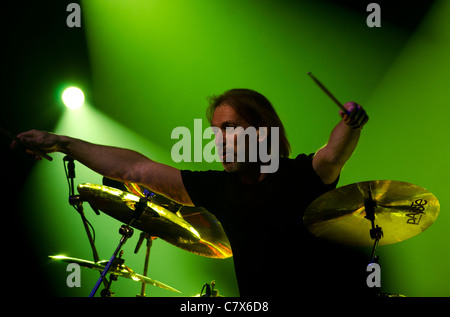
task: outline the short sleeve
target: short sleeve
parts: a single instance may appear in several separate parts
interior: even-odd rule
[[[226,172],[216,171],[198,171],[182,170],[181,173],[182,179],[186,190],[195,206],[207,208],[210,207],[216,198],[218,192],[220,192],[222,186],[226,175],[223,174]]]
[[[312,162],[314,157],[315,153],[312,153],[308,155],[304,154],[300,154],[295,158],[294,163],[297,167],[295,169],[302,172],[306,174],[306,178],[310,181],[310,185],[314,187],[318,192],[323,193],[336,188],[338,182],[340,177],[340,174],[333,183],[329,184],[324,184],[321,179],[314,170]]]

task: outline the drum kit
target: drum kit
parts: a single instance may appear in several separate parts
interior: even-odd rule
[[[75,164],[73,158],[66,156],[63,160],[69,187],[69,202],[80,214],[93,254],[94,262],[58,255],[49,258],[69,263],[75,263],[83,267],[100,271],[101,275],[88,297],[93,297],[102,283],[106,286],[101,292],[101,297],[109,297],[114,294],[111,290],[111,283],[117,280],[118,275],[141,283],[141,293],[137,296],[144,297],[146,285],[148,284],[179,293],[176,289],[158,281],[152,279],[147,276],[150,252],[154,238],[160,238],[173,245],[190,252],[204,257],[224,259],[232,256],[230,243],[220,223],[216,217],[203,208],[184,206],[161,195],[152,192],[146,188],[134,183],[120,182],[105,177],[102,182],[106,185],[99,185],[86,183],[76,186],[79,194],[75,195],[74,185],[75,173]],[[109,261],[100,260],[89,226],[93,228],[84,215],[83,202],[88,203],[96,214],[100,215],[99,210],[123,223],[118,231],[122,236],[114,252]],[[143,275],[138,274],[124,264],[122,247],[133,234],[135,229],[139,229],[141,233],[134,252],[136,255],[145,239],[147,241]],[[108,281],[106,274],[111,275]]]
[[[180,292],[174,288],[147,276],[150,250],[154,239],[158,238],[187,251],[204,257],[225,259],[232,256],[232,251],[227,237],[220,223],[216,217],[203,208],[184,206],[135,183],[123,183],[105,178],[103,182],[113,186],[99,185],[86,183],[78,185],[78,195],[71,195],[69,200],[85,219],[82,209],[83,202],[88,202],[95,212],[101,211],[124,224],[119,231],[122,237],[116,250],[109,261],[100,261],[86,225],[86,231],[90,240],[95,262],[63,256],[51,256],[52,259],[72,263],[102,272],[100,277],[90,295],[94,296],[99,286],[103,283],[105,288],[100,294],[105,297],[112,296],[111,284],[120,276],[142,283],[140,296],[145,296],[145,288],[147,284],[175,292]],[[315,236],[341,244],[353,246],[372,246],[371,263],[378,261],[377,251],[378,247],[406,240],[424,231],[436,220],[440,208],[439,203],[435,196],[424,188],[404,182],[396,181],[366,181],[345,186],[329,191],[313,201],[305,211],[303,221],[308,230]],[[133,233],[133,228],[142,232],[134,253],[137,253],[144,239],[148,240],[143,275],[138,274],[124,264],[122,253],[117,257],[123,244]],[[105,279],[108,273],[111,280]]]
[[[232,256],[230,244],[220,223],[217,218],[203,208],[184,206],[134,183],[123,183],[106,180],[121,185],[128,190],[121,190],[114,187],[86,183],[78,185],[78,195],[70,196],[69,201],[76,206],[79,212],[83,202],[88,202],[94,211],[101,211],[125,224],[120,227],[119,232],[122,236],[114,253],[109,261],[99,260],[95,246],[89,233],[88,235],[94,255],[94,262],[60,255],[50,256],[52,259],[72,263],[102,272],[100,277],[90,295],[92,298],[101,284],[105,284],[105,289],[101,293],[101,297],[109,297],[113,295],[111,291],[111,284],[120,276],[142,283],[141,292],[139,296],[144,297],[146,283],[167,290],[180,293],[177,289],[152,279],[147,276],[150,252],[153,239],[160,238],[173,245],[198,255],[211,258],[227,258]],[[120,250],[126,241],[134,232],[133,228],[141,231],[140,237],[135,249],[134,253],[138,252],[144,240],[148,240],[143,275],[138,274],[124,264],[123,254]],[[110,281],[106,279],[106,274],[110,274]]]

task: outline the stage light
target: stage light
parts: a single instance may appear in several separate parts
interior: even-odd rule
[[[76,87],[70,87],[66,89],[65,89],[62,95],[62,99],[65,105],[70,109],[77,109],[81,107],[83,105],[85,98],[83,93],[82,90]]]

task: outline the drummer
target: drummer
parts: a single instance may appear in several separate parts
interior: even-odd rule
[[[364,261],[357,265],[348,256],[347,251],[318,240],[308,233],[302,222],[303,212],[311,202],[322,194],[336,187],[341,170],[356,148],[362,129],[369,118],[363,108],[354,102],[348,102],[344,106],[348,113],[339,112],[341,119],[333,129],[326,144],[314,153],[296,155],[290,159],[290,147],[284,127],[270,101],[260,93],[247,89],[232,89],[218,96],[211,97],[207,112],[210,123],[223,137],[216,136],[217,150],[222,159],[223,171],[197,171],[181,170],[155,161],[133,150],[101,145],[66,136],[34,130],[21,133],[16,137],[24,144],[38,149],[45,153],[60,152],[65,153],[98,173],[117,180],[137,183],[184,205],[204,207],[218,218],[224,228],[232,247],[236,275],[241,297],[253,297],[284,296],[298,292],[308,291],[311,295],[317,293],[335,295],[346,290],[358,292],[357,287],[365,287],[365,280],[360,271],[365,271]],[[263,172],[261,160],[251,161],[247,152],[242,162],[237,159],[237,153],[243,148],[226,133],[227,127],[255,128],[258,134],[258,142],[271,137],[272,128],[277,128],[278,138],[270,146],[271,151],[277,150],[279,154],[279,165],[275,172]],[[29,151],[37,160],[41,159],[39,153]],[[311,131],[298,130],[306,137]],[[13,140],[12,148],[18,143]],[[266,134],[262,135],[262,126]]]

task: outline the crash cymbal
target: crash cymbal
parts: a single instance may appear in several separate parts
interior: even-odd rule
[[[232,250],[228,239],[221,224],[214,215],[210,213],[205,209],[201,207],[196,207],[184,206],[176,213],[179,215],[186,221],[192,225],[199,233],[202,238],[201,243],[199,246],[198,251],[202,251],[210,257],[219,258],[228,258],[232,256]]]
[[[131,224],[135,228],[148,233],[153,236],[156,236],[176,245],[192,244],[197,243],[200,239],[199,233],[188,223],[181,218],[169,211],[149,201],[141,216]],[[139,201],[140,197],[114,188],[100,185],[90,184],[80,184],[77,189],[82,200],[89,202],[90,205],[104,212],[110,216],[126,224],[130,223],[135,208],[135,204]]]
[[[195,212],[186,207],[180,205],[161,195],[155,195],[147,203],[147,207],[139,218],[139,219],[133,222],[132,226],[153,236],[158,237],[176,246],[193,253],[203,256],[215,258],[226,258],[232,255],[230,246],[221,226],[217,219],[212,219],[210,213],[202,213],[203,209],[196,209]],[[134,206],[144,194],[137,191],[134,194],[110,187],[106,186],[91,184],[79,184],[78,191],[82,200],[88,202],[93,207],[124,223],[129,223],[135,208]],[[197,219],[204,220],[203,224],[196,227],[194,226]],[[187,215],[185,220],[182,211],[186,210]],[[136,189],[141,189],[136,184]],[[199,216],[194,217],[195,213]]]
[[[112,265],[108,271],[108,274],[118,275],[135,281],[148,284],[164,289],[176,292],[181,293],[181,292],[172,287],[158,281],[154,280],[150,278],[136,273],[130,268],[124,264],[116,265],[117,266]],[[55,256],[49,256],[50,258],[63,261],[69,263],[75,263],[81,266],[100,271],[103,271],[108,262],[107,260],[96,262],[89,261],[81,259],[74,258],[61,255]]]
[[[215,216],[202,207],[195,207],[185,206],[174,201],[164,196],[152,192],[143,186],[133,183],[125,182],[123,184],[128,191],[139,196],[144,197],[150,193],[153,195],[152,202],[162,207],[175,213],[181,217],[195,228],[202,238],[202,242],[200,245],[194,246],[197,250],[195,253],[210,257],[219,258],[227,258],[232,256],[232,252],[230,243],[221,224]]]
[[[342,244],[358,246],[372,246],[374,242],[370,235],[371,223],[366,217],[365,201],[371,196],[375,204],[374,212],[376,225],[382,228],[383,235],[378,245],[387,245],[408,239],[424,231],[436,220],[440,209],[439,203],[435,196],[427,190],[418,186],[405,182],[385,180],[387,181],[371,181],[361,182],[341,187],[328,192],[319,197],[309,205],[305,212],[303,220],[309,231],[316,236]]]

